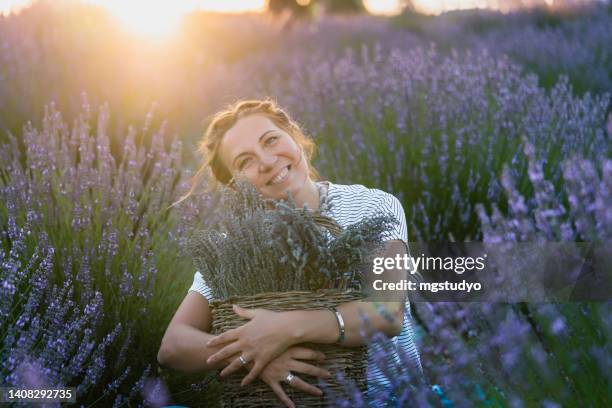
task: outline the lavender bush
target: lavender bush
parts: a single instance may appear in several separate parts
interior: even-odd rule
[[[275,95],[320,143],[320,154],[316,164],[325,178],[341,182],[378,186],[395,193],[406,205],[410,237],[415,241],[480,239],[475,207],[476,202],[490,203],[500,200],[502,189],[500,181],[503,165],[508,164],[521,185],[527,182],[527,163],[521,152],[523,134],[549,164],[546,169],[556,187],[561,183],[561,160],[574,152],[589,156],[610,154],[610,143],[604,127],[609,97],[574,96],[571,85],[563,77],[549,93],[539,86],[537,77],[523,73],[521,68],[507,59],[495,57],[484,51],[476,53],[466,52],[445,56],[434,48],[406,50],[365,47],[357,54],[349,50],[333,59],[324,51],[307,55],[297,52],[255,58],[226,70],[224,83],[234,83],[239,95]]]
[[[408,358],[395,365],[385,362],[384,353],[377,358],[391,375],[390,391],[375,399],[374,403],[384,404],[393,401],[391,406],[474,406],[605,406],[612,358],[608,345],[612,335],[611,302],[599,303],[522,303],[512,304],[435,302],[415,304],[423,332],[421,356],[427,379],[423,379],[409,369]],[[478,206],[485,242],[572,241],[605,241],[611,238],[612,215],[609,203],[612,192],[612,163],[608,158],[596,163],[579,157],[564,160],[562,191],[557,192],[550,181],[543,176],[542,162],[536,157],[533,147],[527,143],[525,149],[529,167],[528,176],[534,192],[534,197],[523,197],[505,171],[504,189],[508,202],[508,215],[503,215],[496,205],[490,217],[482,205]],[[347,387],[346,396],[338,398],[337,406],[367,406]]]
[[[527,197],[517,189],[516,183],[506,166],[502,181],[508,198],[507,215],[503,215],[497,205],[493,204],[493,212],[490,217],[481,204],[477,207],[482,225],[484,242],[509,241],[584,241],[606,241],[612,238],[612,163],[611,158],[603,158],[599,161],[592,161],[579,157],[573,157],[562,162],[563,182],[561,191],[557,191],[550,180],[546,178],[542,161],[537,157],[533,146],[526,142],[525,153],[529,160],[528,175],[532,188],[532,195]]]
[[[493,50],[508,55],[531,71],[537,73],[540,83],[546,87],[552,88],[562,74],[568,76],[576,92],[582,94],[586,92],[603,93],[612,91],[612,30],[610,26],[612,19],[611,14],[598,12],[591,16],[573,21],[564,22],[556,26],[539,28],[532,25],[525,25],[522,30],[515,27],[494,31],[483,36],[469,40],[477,46]]]
[[[2,263],[2,278],[0,314],[0,325],[4,334],[1,352],[2,386],[23,387],[56,387],[71,386],[76,387],[76,396],[79,401],[94,389],[99,389],[99,382],[107,369],[106,351],[117,341],[123,325],[119,322],[112,331],[106,333],[100,329],[104,306],[102,294],[97,291],[89,295],[75,296],[72,276],[68,276],[62,285],[52,285],[55,249],[50,245],[44,232],[38,236],[39,240],[30,253],[31,236],[36,234],[31,218],[22,226],[17,224],[14,218],[10,216],[7,231],[3,231],[2,243],[10,246],[0,252]],[[113,395],[131,369],[128,365],[125,374],[106,387],[102,396]],[[71,269],[69,258],[64,260],[64,268]],[[122,348],[124,355],[129,343],[124,343]],[[138,388],[132,388],[132,394],[138,393]]]
[[[205,206],[188,205],[180,212],[171,213],[168,208],[188,186],[181,160],[180,142],[165,137],[163,128],[149,135],[149,118],[138,132],[132,127],[123,141],[117,156],[112,154],[113,139],[108,130],[108,108],[103,106],[95,120],[86,102],[81,117],[69,128],[57,110],[49,105],[41,130],[28,123],[19,140],[13,137],[0,150],[0,225],[3,231],[2,246],[6,253],[1,278],[3,290],[10,296],[2,296],[2,325],[6,330],[3,364],[3,383],[15,384],[15,368],[36,358],[47,380],[66,386],[78,386],[78,401],[85,404],[119,405],[140,398],[147,378],[154,375],[155,357],[165,326],[160,324],[160,316],[171,317],[179,300],[174,294],[183,292],[192,268],[191,262],[181,256],[179,240],[185,224],[197,225],[199,214]]]
[[[533,10],[520,10],[508,14],[487,10],[448,13],[437,18],[426,18],[407,13],[394,19],[394,25],[410,33],[418,34],[422,39],[434,42],[442,49],[486,49],[493,53],[500,55],[505,54],[538,76],[540,84],[547,88],[553,88],[561,75],[568,76],[575,90],[580,94],[588,92],[601,94],[612,90],[612,31],[610,27],[612,15],[605,5],[591,4],[571,14],[559,11]]]

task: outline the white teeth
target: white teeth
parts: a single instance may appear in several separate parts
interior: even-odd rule
[[[289,170],[288,171],[288,167],[285,167],[275,178],[271,180],[270,184],[277,184],[281,182],[282,182],[287,175]]]

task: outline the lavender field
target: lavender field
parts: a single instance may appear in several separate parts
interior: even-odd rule
[[[182,374],[158,367],[156,356],[164,331],[192,282],[194,265],[183,249],[189,230],[205,224],[216,203],[206,193],[170,208],[187,191],[200,159],[194,152],[209,115],[235,99],[272,96],[293,115],[320,147],[314,163],[324,179],[343,184],[361,184],[390,192],[400,199],[406,212],[409,241],[605,242],[612,240],[612,8],[608,3],[567,13],[527,11],[508,14],[480,11],[457,12],[431,17],[408,13],[395,17],[331,16],[284,25],[258,15],[218,15],[193,12],[176,35],[160,42],[133,36],[100,8],[74,2],[41,1],[17,14],[0,17],[0,386],[76,387],[78,407],[162,406],[173,403],[189,406],[213,406],[218,399],[216,383],[202,373]],[[612,393],[612,305],[608,302],[557,303],[412,303],[425,379],[402,364],[383,367],[393,380],[393,390],[379,398],[390,406],[502,407],[609,407]],[[337,397],[337,407],[366,406],[364,397],[347,384],[346,395]]]

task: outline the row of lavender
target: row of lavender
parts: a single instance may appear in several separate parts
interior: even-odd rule
[[[609,9],[602,7],[575,17],[549,17],[560,21],[555,25],[543,25],[529,13],[511,15],[470,13],[429,18],[423,16],[399,17],[395,25],[387,19],[364,16],[352,19],[332,18],[294,24],[289,30],[261,16],[222,17],[196,13],[188,18],[182,30],[172,39],[158,43],[135,38],[102,9],[88,4],[43,0],[17,15],[0,17],[0,139],[8,130],[18,133],[24,121],[42,119],[42,106],[52,100],[71,118],[78,114],[80,92],[86,90],[93,104],[109,102],[113,108],[121,109],[123,115],[112,118],[114,126],[137,122],[152,100],[159,101],[159,112],[182,134],[198,134],[201,130],[201,117],[218,107],[218,100],[224,93],[212,79],[219,66],[241,60],[253,54],[264,54],[277,49],[300,49],[305,53],[325,47],[333,54],[347,47],[359,48],[362,43],[409,49],[434,43],[448,55],[452,49],[485,49],[494,54],[504,54],[539,75],[539,79],[547,88],[557,82],[559,73],[568,75],[571,83],[580,95],[585,91],[600,94],[612,89],[612,18]]]
[[[533,10],[521,11],[506,15],[485,10],[449,13],[435,18],[428,18],[407,13],[394,18],[394,26],[428,41],[434,42],[445,50],[456,49],[484,48],[498,55],[507,55],[527,69],[537,74],[541,85],[547,88],[554,86],[560,75],[567,75],[578,94],[586,92],[597,93],[609,92],[612,88],[612,72],[609,67],[612,63],[612,6],[608,1],[608,7],[597,2],[571,12],[548,12],[544,10]]]
[[[274,60],[274,71],[255,61],[225,71],[244,92],[249,81],[240,82],[241,75],[259,75],[258,87],[268,87],[319,139],[322,153],[316,165],[326,177],[339,182],[359,182],[393,191],[402,197],[412,229],[410,235],[418,240],[445,239],[450,234],[494,240],[606,240],[612,233],[609,134],[603,132],[605,99],[575,98],[563,81],[549,95],[507,60],[469,54],[446,59],[431,49],[408,52],[372,49],[357,58],[349,54],[334,62],[309,54],[312,69],[306,69],[303,56]],[[2,146],[0,223],[3,227],[2,289],[2,376],[5,383],[18,385],[29,381],[77,386],[79,401],[85,405],[140,401],[144,392],[153,401],[163,396],[152,368],[165,323],[170,319],[191,277],[191,264],[179,254],[185,226],[205,222],[206,198],[171,211],[167,207],[186,189],[188,175],[180,143],[165,136],[164,128],[151,132],[150,116],[140,130],[130,129],[127,135],[110,135],[107,108],[94,117],[85,103],[79,119],[71,127],[50,107],[40,130],[28,124],[20,137]],[[416,310],[421,321],[423,359],[429,379],[441,385],[449,401],[492,401],[519,406],[533,402],[570,404],[603,401],[610,356],[605,346],[610,337],[609,305],[519,306],[419,304]],[[428,386],[416,387],[414,377],[401,366],[384,368],[397,371],[393,397],[423,404],[440,398]],[[190,385],[169,375],[173,394]],[[418,214],[436,216],[436,226],[419,221]],[[294,71],[295,77],[284,77],[285,68]],[[526,383],[517,382],[517,378],[534,378]],[[122,148],[111,154],[113,144]]]
[[[550,179],[563,205],[568,209],[568,198],[561,193],[563,160],[577,154],[596,160],[612,155],[609,130],[606,126],[606,111],[609,95],[575,97],[567,80],[562,78],[549,93],[539,86],[537,76],[524,74],[520,67],[503,57],[492,57],[488,52],[441,54],[435,48],[404,50],[364,47],[358,54],[350,50],[332,59],[327,52],[303,54],[299,51],[251,58],[246,63],[224,68],[222,83],[235,85],[235,95],[273,95],[297,117],[320,144],[320,154],[316,163],[324,177],[343,183],[359,183],[378,186],[397,195],[406,207],[410,236],[417,241],[469,240],[482,238],[475,205],[482,202],[488,210],[503,199],[502,171],[504,166],[524,191],[528,191],[528,161],[522,150],[529,144],[535,145],[534,155],[545,164],[545,176]],[[558,230],[550,230],[548,240],[593,238],[580,233],[567,235]],[[526,203],[535,204],[532,193]]]

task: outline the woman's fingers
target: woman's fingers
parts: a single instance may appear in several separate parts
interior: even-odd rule
[[[290,386],[294,388],[302,391],[306,393],[310,394],[314,396],[321,396],[323,393],[320,389],[308,383],[296,376],[294,376],[291,382]]]
[[[303,362],[294,360],[289,362],[288,366],[290,370],[306,374],[317,377],[324,378],[331,378],[331,374],[328,370]]]
[[[244,377],[242,381],[241,382],[241,386],[247,385],[248,384],[252,381],[257,378],[260,373],[265,366],[265,365],[258,361],[255,361],[255,363],[252,369],[250,370],[248,375]]]
[[[272,389],[279,398],[287,407],[291,408],[295,408],[295,406],[293,402],[286,394],[278,382],[272,382],[270,385]]]
[[[220,373],[220,377],[224,377],[231,374],[239,369],[244,366],[240,360],[240,356],[237,356],[232,360],[230,364],[228,364]],[[245,355],[241,355],[246,359],[244,360],[249,361],[247,357]]]
[[[216,362],[232,356],[233,355],[241,351],[240,346],[237,341],[224,347],[208,358],[207,361],[208,364],[212,364]]]
[[[208,346],[216,346],[221,345],[228,342],[236,340],[238,336],[237,329],[231,329],[217,336],[210,339],[206,344]]]
[[[325,360],[325,354],[319,351],[317,351],[304,347],[296,346],[298,347],[292,347],[290,351],[290,356],[295,359],[312,360]]]
[[[255,315],[257,313],[257,309],[247,309],[243,308],[236,304],[235,305],[234,303],[233,308],[234,313],[235,313],[241,317],[249,319],[252,319]]]

